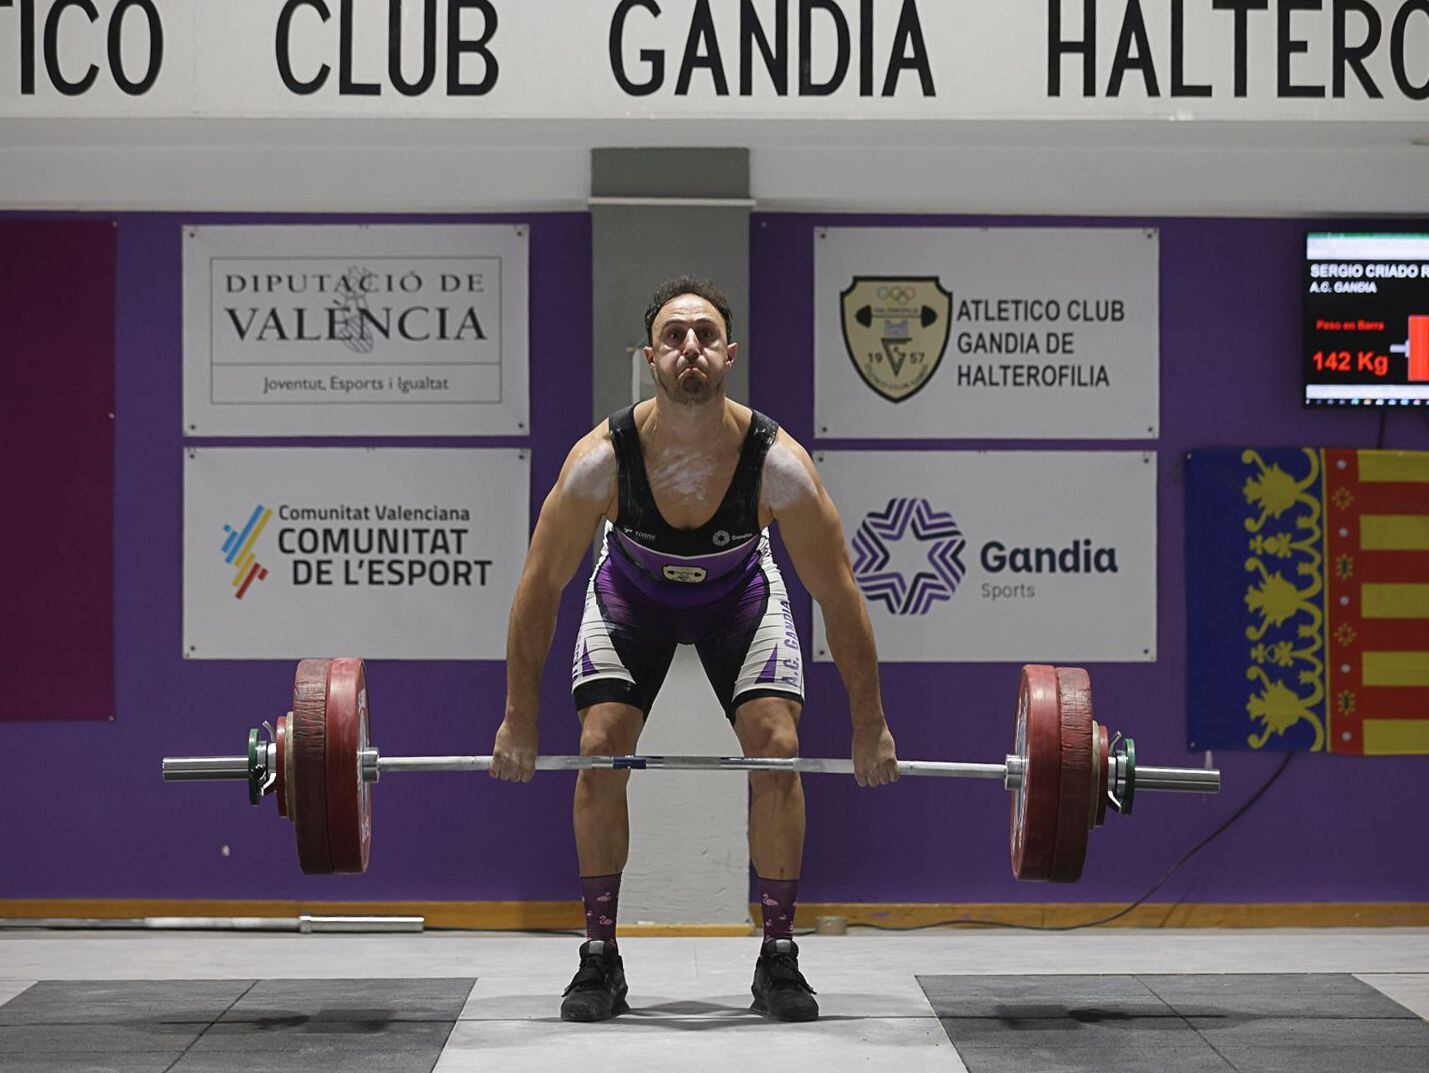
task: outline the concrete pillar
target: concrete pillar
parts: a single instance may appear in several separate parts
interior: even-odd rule
[[[597,149],[591,158],[594,275],[594,422],[654,390],[637,348],[645,343],[643,317],[651,291],[660,280],[685,273],[712,279],[729,297],[735,316],[735,340],[743,342],[748,306],[749,157],[745,149]],[[739,924],[748,920],[747,776],[724,772],[637,772],[630,779],[631,854],[622,885],[621,922]],[[681,645],[639,745],[644,753],[737,755],[739,746],[692,649]],[[748,378],[740,363],[731,373],[727,389],[731,398],[746,401]]]

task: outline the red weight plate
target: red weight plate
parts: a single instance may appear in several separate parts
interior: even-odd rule
[[[287,817],[288,813],[286,795],[287,782],[286,759],[286,748],[287,716],[276,719],[274,732],[275,750],[275,770],[274,795],[276,799],[279,815]]]
[[[1018,693],[1015,739],[1013,753],[1023,761],[1021,781],[1011,800],[1011,856],[1013,873],[1019,880],[1045,880],[1051,876],[1056,840],[1059,798],[1061,724],[1058,713],[1057,674],[1050,665],[1023,666]]]
[[[336,659],[332,661],[327,693],[326,771],[328,835],[333,871],[340,873],[360,873],[366,870],[369,858],[371,834],[371,799],[361,769],[361,754],[369,742],[367,697],[363,662],[359,659]]]
[[[1104,823],[1109,799],[1108,795],[1110,779],[1110,762],[1109,735],[1106,727],[1098,723],[1096,744],[1099,757],[1099,777],[1094,822],[1095,826],[1100,826]]]
[[[292,730],[289,743],[293,756],[292,779],[294,823],[301,869],[307,874],[328,874],[334,870],[329,847],[326,760],[327,694],[331,660],[309,659],[299,663],[295,679]]]
[[[1088,821],[1092,804],[1092,712],[1089,675],[1082,668],[1056,668],[1058,714],[1060,721],[1060,754],[1061,770],[1054,858],[1049,878],[1054,882],[1074,882],[1080,877],[1085,859],[1090,828]]]

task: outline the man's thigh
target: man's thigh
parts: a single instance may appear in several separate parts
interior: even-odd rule
[[[758,699],[776,699],[799,706],[803,698],[803,671],[801,650],[783,584],[772,561],[753,577],[747,587],[710,612],[705,634],[696,644],[702,664],[728,719],[733,723],[740,706]]]
[[[572,695],[576,709],[583,713],[592,708],[610,703],[637,708],[647,715],[668,671],[677,644],[659,613],[613,576],[609,562],[603,559],[587,587],[586,605],[576,641],[572,670]]]

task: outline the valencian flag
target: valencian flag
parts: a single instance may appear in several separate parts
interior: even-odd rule
[[[1429,753],[1429,452],[1288,449],[1265,450],[1220,449],[1192,452],[1186,465],[1189,746],[1193,747],[1323,751],[1359,755]]]

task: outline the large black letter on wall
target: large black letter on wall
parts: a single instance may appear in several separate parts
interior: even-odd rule
[[[609,53],[612,72],[622,91],[631,96],[645,96],[657,92],[663,84],[664,74],[664,53],[658,50],[642,49],[639,58],[649,66],[650,76],[645,82],[637,83],[630,79],[624,68],[622,53],[622,48],[626,18],[633,8],[640,7],[659,17],[661,10],[656,0],[621,0],[612,17],[609,39]]]
[[[121,90],[130,95],[138,96],[148,92],[156,82],[162,67],[164,48],[164,35],[161,17],[152,0],[119,0],[111,15],[108,38],[108,57],[113,78]],[[143,77],[136,81],[130,80],[125,70],[121,48],[123,23],[128,11],[136,6],[147,16],[150,46],[149,65]]]
[[[1391,65],[1396,83],[1403,94],[1411,100],[1429,100],[1429,63],[1424,55],[1420,52],[1418,74],[1425,78],[1418,86],[1411,81],[1411,73],[1406,65],[1406,38],[1410,17],[1417,13],[1429,21],[1429,0],[1408,0],[1400,9],[1391,27],[1390,53]]]
[[[390,0],[389,13],[389,79],[400,94],[407,96],[418,96],[430,89],[435,80],[436,68],[437,20],[437,0],[423,0],[422,39],[422,66],[421,73],[415,82],[408,82],[402,68],[402,55],[403,47],[402,23],[403,7],[402,0]]]
[[[299,82],[292,69],[290,52],[292,19],[298,9],[305,6],[314,9],[323,23],[330,21],[331,13],[324,0],[287,0],[279,14],[276,26],[275,56],[280,77],[288,91],[296,95],[308,95],[318,92],[325,83],[330,74],[330,65],[323,64],[314,78],[307,82]]]
[[[488,47],[497,30],[498,22],[497,13],[490,0],[449,0],[448,19],[448,57],[447,88],[449,96],[481,96],[489,92],[496,84],[499,74],[499,63]],[[461,56],[468,53],[480,54],[485,62],[485,74],[478,83],[462,82],[460,68]],[[460,38],[462,13],[466,10],[477,10],[483,13],[485,23],[482,36],[472,41]]]
[[[1372,99],[1380,99],[1384,96],[1366,69],[1364,61],[1377,48],[1382,36],[1382,24],[1378,12],[1368,0],[1334,0],[1332,78],[1332,93],[1335,98],[1343,98],[1346,93],[1345,67],[1351,67],[1367,96]],[[1347,42],[1347,16],[1351,10],[1365,18],[1366,30],[1364,38],[1358,45],[1349,46]]]
[[[1084,12],[1084,38],[1079,41],[1062,39],[1062,5],[1065,0],[1048,0],[1048,97],[1061,97],[1061,61],[1064,55],[1081,53],[1083,57],[1083,97],[1092,97],[1096,96],[1096,22],[1097,0],[1083,0]]]

